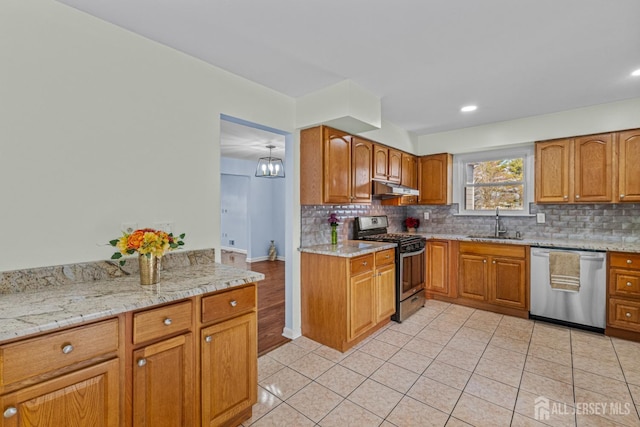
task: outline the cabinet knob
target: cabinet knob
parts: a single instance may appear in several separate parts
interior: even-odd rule
[[[629,312],[628,312],[624,315],[628,318],[631,318],[632,316],[633,315]]]
[[[204,340],[206,341],[204,342],[210,343],[212,342],[212,338],[209,334],[208,336],[206,336]]]
[[[575,195],[575,198],[578,199],[580,198],[580,195]]]
[[[137,364],[139,367],[143,367],[147,364],[147,360],[144,358],[140,358],[139,360],[138,358]]]
[[[484,258],[483,263],[487,263],[487,260],[485,259]]]
[[[563,197],[564,199],[568,199],[568,195],[564,195]]]
[[[620,194],[620,198],[624,198],[626,196],[624,194]]]
[[[632,264],[632,260],[630,259],[629,259],[625,262],[628,264]]]
[[[367,261],[366,261],[362,262],[363,267],[364,266],[367,266],[368,262],[367,264]]]
[[[627,287],[631,287],[632,285],[632,283],[631,282],[627,282],[626,285]]]
[[[386,259],[389,259],[390,257],[391,256],[387,254],[386,257]]]
[[[163,325],[170,326],[172,323],[172,319],[170,318],[166,318],[167,319],[164,319],[163,323],[165,324]]]
[[[4,410],[4,414],[3,414],[5,418],[10,418],[14,416],[14,415],[18,413],[18,408],[17,408],[14,406],[9,406],[8,408]]]
[[[62,346],[61,351],[65,354],[70,354],[74,349],[73,345],[69,344],[65,344],[67,345]]]
[[[494,261],[492,261],[493,264],[497,264],[496,263],[495,259]]]
[[[232,307],[236,307],[238,303],[237,302],[236,300],[232,300],[231,302],[230,300],[230,304]]]

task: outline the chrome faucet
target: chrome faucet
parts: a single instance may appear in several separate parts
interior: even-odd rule
[[[496,207],[496,215],[495,232],[494,237],[499,238],[500,238],[502,234],[506,234],[507,231],[506,228],[501,228],[500,223],[499,211],[499,207]]]

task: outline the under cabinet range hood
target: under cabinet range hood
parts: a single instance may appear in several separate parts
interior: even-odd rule
[[[386,181],[372,180],[373,188],[373,197],[381,198],[385,198],[405,196],[419,196],[419,190]]]

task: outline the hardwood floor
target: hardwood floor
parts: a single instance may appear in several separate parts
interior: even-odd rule
[[[246,263],[246,255],[223,250],[221,255],[222,263],[240,268],[259,272],[265,274],[265,280],[258,282],[258,354],[262,355],[290,341],[281,335],[285,324],[285,261],[263,261],[251,263]]]

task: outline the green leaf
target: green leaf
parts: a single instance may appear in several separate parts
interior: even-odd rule
[[[182,233],[179,237],[181,238],[179,239],[184,239],[184,238],[186,234],[184,233]]]
[[[126,259],[121,260],[119,263],[121,266],[124,266],[126,262]]]
[[[116,246],[119,240],[120,239],[115,239],[108,242],[113,246]]]
[[[111,259],[118,259],[122,258],[122,254],[118,252],[114,253],[111,257]]]
[[[135,250],[131,249],[128,249],[127,252],[128,254],[132,254],[135,253]]]
[[[178,244],[178,245],[183,246],[184,244],[184,242],[183,241],[179,241]]]

